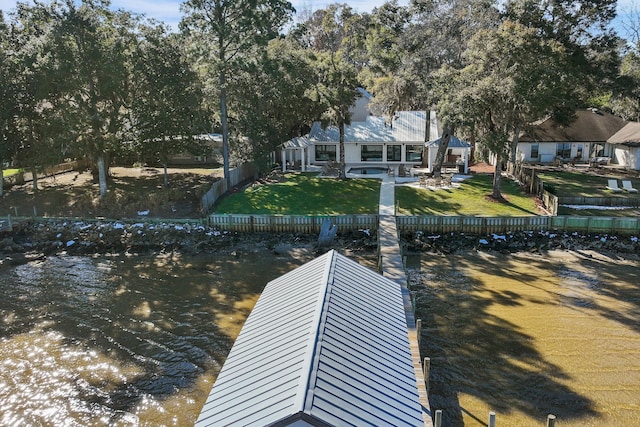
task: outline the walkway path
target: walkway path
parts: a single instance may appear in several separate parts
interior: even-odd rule
[[[407,285],[407,278],[404,267],[399,242],[399,236],[397,231],[395,213],[395,179],[384,178],[382,182],[380,191],[379,212],[379,241],[382,275],[401,285],[413,362],[416,376],[420,400],[423,407],[423,416],[426,426],[433,426],[431,413],[421,361],[415,320],[409,291]]]

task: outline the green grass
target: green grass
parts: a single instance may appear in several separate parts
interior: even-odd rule
[[[24,169],[4,169],[3,172],[3,177],[9,177],[17,174],[24,171],[22,170]]]
[[[397,215],[455,215],[478,216],[514,216],[537,215],[535,199],[524,192],[514,181],[503,179],[501,185],[502,193],[507,202],[498,202],[488,197],[492,191],[492,175],[477,175],[462,182],[459,188],[433,190],[406,186],[396,186]]]
[[[339,180],[331,178],[320,178],[313,174],[298,173],[286,175],[286,179],[282,182],[265,185],[255,185],[242,192],[225,197],[214,207],[215,213],[303,215],[374,214],[378,213],[380,181],[373,179],[357,179]]]
[[[606,189],[608,178],[617,178],[614,176],[609,177],[577,172],[560,172],[551,171],[547,172],[542,172],[537,175],[541,178],[545,184],[545,188],[557,196],[578,197],[607,197],[613,195],[625,197],[630,195],[627,193],[614,193],[610,190]],[[637,180],[631,179],[634,186],[640,184]]]

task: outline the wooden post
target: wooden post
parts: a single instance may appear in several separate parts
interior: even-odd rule
[[[441,427],[442,421],[442,410],[436,410],[435,415],[434,427]]]
[[[416,329],[418,344],[420,344],[421,338],[420,339],[421,335],[422,323],[421,319],[417,319],[416,324]]]
[[[555,427],[556,416],[551,414],[550,413],[547,417],[547,422],[546,427]]]
[[[33,216],[36,217],[37,217],[37,209],[35,205],[33,207]]]
[[[425,384],[425,386],[428,394],[429,391],[429,387],[430,381],[429,382],[430,374],[430,358],[426,356],[423,360],[423,373]]]
[[[488,427],[495,427],[496,425],[496,415],[493,411],[489,413],[489,418]]]
[[[10,213],[7,218],[8,222],[8,227],[9,231],[12,231],[13,230],[12,219]]]

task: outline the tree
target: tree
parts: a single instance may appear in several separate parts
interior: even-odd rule
[[[59,6],[55,11],[57,24],[55,30],[57,65],[57,71],[66,79],[60,82],[66,94],[66,114],[76,118],[75,129],[76,148],[81,153],[91,158],[97,165],[101,199],[107,195],[108,158],[118,151],[123,140],[128,139],[125,135],[131,128],[128,111],[131,75],[131,58],[133,54],[135,20],[131,14],[121,11],[114,12],[109,9],[107,0],[86,0],[78,5],[72,0],[66,0],[64,4]]]
[[[151,158],[161,163],[164,168],[164,186],[168,187],[167,163],[172,155],[180,152],[191,151],[195,152],[204,150],[200,140],[194,137],[198,132],[197,126],[201,113],[202,96],[197,75],[188,64],[184,53],[181,48],[183,44],[181,38],[175,34],[168,34],[166,29],[161,25],[142,25],[139,32],[140,39],[134,60],[134,82],[131,113],[135,131],[135,145],[142,158]]]
[[[198,66],[207,82],[207,88],[219,101],[219,116],[223,140],[223,152],[224,174],[228,189],[231,187],[229,168],[230,161],[228,96],[229,80],[236,70],[241,69],[246,58],[242,56],[246,53],[255,53],[256,46],[265,46],[268,41],[278,35],[279,31],[288,20],[294,10],[289,2],[282,0],[188,0],[182,5],[186,15],[181,24],[182,30],[190,37],[193,48],[199,60]]]
[[[310,39],[315,47],[313,48],[314,66],[317,79],[314,89],[314,97],[322,106],[322,121],[324,125],[333,124],[339,128],[339,179],[346,179],[344,138],[345,136],[345,126],[350,123],[351,116],[349,111],[357,96],[356,88],[360,86],[357,77],[357,67],[350,54],[352,44],[348,41],[354,39],[350,35],[353,28],[352,23],[357,19],[347,5],[334,4],[323,10],[316,12],[313,17],[320,22],[312,27]]]
[[[308,124],[314,121],[321,113],[319,104],[311,98],[310,90],[316,82],[314,70],[306,52],[291,38],[272,39],[265,51],[246,67],[234,81],[234,92],[238,95],[232,106],[237,120],[237,128],[247,146],[242,151],[245,161],[251,161],[260,171],[271,165],[268,162],[270,153],[277,151],[284,141],[303,134]]]
[[[445,67],[441,73],[442,80],[452,82],[442,88],[443,94],[439,106],[446,121],[456,123],[477,133],[486,155],[494,155],[496,164],[492,197],[501,200],[500,182],[503,162],[508,161],[515,149],[519,133],[526,126],[556,108],[562,109],[563,105],[570,101],[576,85],[567,69],[567,56],[562,44],[540,38],[536,30],[511,21],[506,21],[496,30],[481,31],[473,37],[465,54],[468,65],[460,70]]]
[[[4,184],[3,173],[5,162],[9,162],[15,153],[16,141],[14,129],[14,125],[15,119],[19,106],[17,99],[17,91],[18,87],[15,80],[16,73],[16,59],[14,54],[17,46],[12,41],[12,33],[9,25],[5,21],[1,10],[0,12],[0,83],[0,124],[0,197],[4,196]]]

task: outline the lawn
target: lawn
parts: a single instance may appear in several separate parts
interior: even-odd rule
[[[23,171],[23,169],[4,169],[3,172],[3,177],[9,177],[17,174]]]
[[[499,202],[488,197],[492,191],[492,175],[477,175],[462,182],[459,188],[433,190],[406,186],[396,186],[396,202],[398,215],[455,215],[478,216],[512,216],[537,215],[536,203],[534,198],[527,194],[514,182],[503,178],[501,189],[506,202]]]
[[[617,197],[626,197],[629,193],[614,193],[610,190],[606,189],[608,178],[619,178],[615,176],[604,176],[581,172],[562,172],[551,171],[547,172],[542,172],[538,173],[539,178],[545,183],[545,188],[557,196],[576,197],[608,197],[614,195]],[[638,186],[640,183],[637,179],[630,179],[634,186]],[[631,197],[637,197],[636,194]]]
[[[357,179],[339,180],[331,178],[320,178],[316,174],[302,173],[286,174],[284,179],[279,182],[266,184],[256,184],[243,191],[223,198],[213,207],[216,213],[304,215],[374,214],[378,213],[380,181],[375,179]]]

